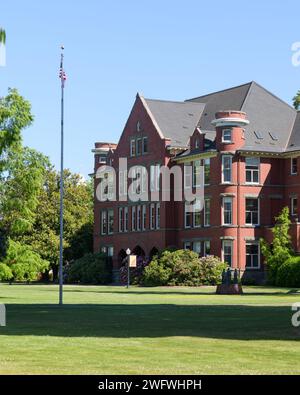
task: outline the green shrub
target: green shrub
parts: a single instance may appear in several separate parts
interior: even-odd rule
[[[295,256],[289,259],[280,266],[277,273],[276,285],[286,287],[300,287],[300,258],[299,256]]]
[[[222,272],[228,268],[227,264],[222,262],[218,257],[212,256],[208,256],[206,257],[200,258],[200,273],[201,281],[203,285],[216,285],[221,283],[222,277]]]
[[[159,257],[155,257],[153,261],[146,267],[142,279],[142,284],[146,286],[161,286],[165,285],[174,286],[198,286],[206,284],[216,284],[220,282],[223,269],[228,266],[215,257],[208,257],[199,259],[198,254],[189,250],[177,250],[175,251],[164,251]]]
[[[112,270],[111,265],[106,255],[102,254],[94,254],[90,253],[87,254],[70,265],[68,272],[67,281],[72,283],[95,284],[107,284],[112,282]]]

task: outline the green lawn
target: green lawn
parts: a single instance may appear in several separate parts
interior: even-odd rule
[[[65,307],[57,307],[58,290],[56,286],[30,285],[0,285],[0,303],[5,303],[7,308],[7,327],[0,327],[0,373],[5,374],[183,374],[300,374],[300,328],[291,327],[291,303],[300,302],[300,293],[295,290],[261,287],[245,287],[246,294],[242,296],[216,296],[213,287],[193,288],[136,288],[65,286]]]

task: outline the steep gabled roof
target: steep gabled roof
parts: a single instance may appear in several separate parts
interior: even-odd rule
[[[245,144],[243,148],[245,150],[273,152],[283,152],[285,151],[293,129],[296,117],[296,111],[289,105],[252,80],[252,82],[225,90],[188,100],[188,102],[203,102],[207,104],[200,120],[200,127],[202,131],[213,130],[211,122],[215,117],[216,112],[224,110],[238,110],[246,112],[250,123],[245,129]],[[259,132],[260,138],[258,138],[255,132]]]
[[[186,147],[190,137],[194,132],[197,127],[205,106],[203,103],[183,102],[166,101],[149,99],[144,99],[151,113],[164,137],[171,140],[171,146],[182,147]]]
[[[286,148],[287,151],[291,151],[300,150],[300,111],[298,111],[292,132]]]

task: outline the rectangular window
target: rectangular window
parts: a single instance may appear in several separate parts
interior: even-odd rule
[[[147,212],[147,207],[148,206],[144,205],[142,207],[142,229],[145,230],[146,230],[146,226]]]
[[[232,182],[232,156],[230,155],[224,155],[222,158],[222,182],[224,183],[228,183]]]
[[[197,242],[193,242],[193,251],[196,252],[199,256],[201,253],[201,242],[199,241],[195,241]]]
[[[136,141],[136,155],[141,155],[142,153],[142,139],[140,138],[139,137]]]
[[[223,240],[223,244],[222,248],[223,252],[223,258],[224,262],[225,262],[230,266],[232,266],[232,258],[233,248],[233,244],[232,240]]]
[[[247,242],[246,245],[246,268],[253,269],[259,269],[260,267],[260,252],[259,243],[257,242]]]
[[[298,200],[297,197],[292,197],[291,200],[291,215],[296,216],[297,214],[298,209],[297,211]]]
[[[211,254],[211,244],[209,240],[205,240],[207,241],[204,241],[204,256],[207,256]]]
[[[140,204],[138,207],[137,205],[137,230],[139,231],[141,230],[142,220],[142,212]]]
[[[224,197],[223,200],[223,225],[232,225],[232,201],[233,201],[232,197]]]
[[[184,249],[187,250],[191,250],[192,248],[192,243],[188,241],[186,242],[184,242]]]
[[[134,139],[133,138],[130,142],[130,156],[132,157],[136,156],[136,143]]]
[[[148,139],[147,137],[143,137],[143,154],[148,153]]]
[[[158,202],[156,205],[156,229],[160,229],[160,205]]]
[[[129,220],[128,215],[128,207],[125,207],[124,210],[124,228],[123,226],[124,232],[127,232],[129,228],[128,225]]]
[[[201,166],[201,161],[199,160],[193,162],[193,187],[197,187],[201,186]]]
[[[245,159],[246,179],[246,183],[257,184],[259,183],[260,163],[260,159],[256,157],[248,157]]]
[[[108,210],[108,234],[112,234],[114,230],[114,210],[110,209],[112,210]]]
[[[150,206],[150,229],[152,229],[152,231],[155,227],[155,206],[156,205],[152,204]]]
[[[101,234],[107,234],[107,211],[102,211],[101,214]]]
[[[204,206],[204,226],[210,226],[210,199],[205,199]]]
[[[185,203],[185,228],[191,228],[192,224],[192,218],[193,206],[189,203]]]
[[[131,223],[132,225],[131,224],[132,231],[135,231],[136,229],[136,206],[132,206],[131,219]]]
[[[297,158],[291,158],[291,175],[297,175],[298,171],[298,167],[297,162],[298,162]]]
[[[186,163],[184,166],[184,188],[191,188],[192,186],[192,182],[193,174],[192,167],[190,163]]]
[[[193,205],[193,219],[194,227],[198,228],[201,227],[201,213],[200,209],[201,207],[200,200],[196,200],[196,201]]]
[[[246,225],[259,225],[259,199],[257,198],[246,198],[246,204],[245,217],[245,221]]]
[[[209,185],[210,181],[210,158],[208,158],[204,160],[204,181],[205,185]]]
[[[222,142],[225,143],[231,143],[232,141],[232,130],[230,129],[223,129],[222,134]]]
[[[123,208],[119,208],[119,232],[123,232],[124,228],[124,223],[123,218],[124,212]]]

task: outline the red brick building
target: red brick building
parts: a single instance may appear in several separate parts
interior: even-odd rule
[[[147,188],[152,191],[161,187],[152,176],[163,165],[171,167],[175,163],[183,168],[183,189],[188,176],[194,176],[184,171],[185,165],[191,165],[196,173],[199,164],[205,167],[205,203],[202,212],[189,213],[184,201],[174,201],[174,186],[171,182],[171,201],[100,202],[95,198],[94,252],[103,251],[112,256],[116,277],[128,247],[138,255],[149,257],[165,247],[191,248],[201,255],[211,254],[219,256],[235,268],[239,268],[246,274],[260,278],[265,273],[258,243],[261,237],[269,239],[274,218],[284,206],[290,206],[292,221],[291,233],[295,250],[300,253],[300,225],[298,221],[298,195],[300,191],[300,174],[298,157],[300,153],[300,113],[256,83],[250,83],[182,102],[150,100],[137,95],[135,102],[118,144],[96,143],[93,151],[95,156],[95,172],[106,163],[115,168],[119,181],[124,175],[119,173],[119,158],[128,158],[128,168],[143,164],[149,171],[150,177]],[[95,177],[95,191],[100,181]],[[118,181],[117,189],[123,188]]]

